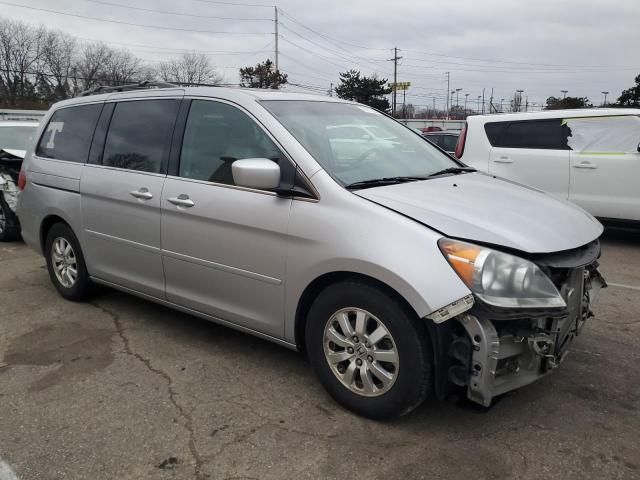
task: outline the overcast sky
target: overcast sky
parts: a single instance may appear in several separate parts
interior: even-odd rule
[[[522,89],[530,101],[539,105],[550,95],[562,96],[561,90],[568,90],[570,96],[586,96],[596,105],[602,102],[602,91],[610,91],[609,98],[614,100],[640,73],[640,0],[459,0],[452,2],[413,0],[398,2],[375,0],[330,0],[304,1],[284,0],[276,2],[280,12],[280,69],[289,75],[289,81],[319,90],[337,82],[338,72],[351,68],[392,78],[393,68],[393,47],[399,48],[398,80],[412,82],[406,101],[419,105],[444,106],[447,91],[446,72],[450,72],[450,90],[461,88],[458,101],[462,104],[467,93],[470,108],[475,106],[484,86],[487,103],[493,86],[495,103],[504,97],[506,105],[516,89]],[[214,2],[209,0],[136,0],[0,0],[0,15],[62,30],[85,40],[101,40],[115,47],[126,47],[149,63],[178,54],[181,49],[206,52],[230,84],[238,81],[237,68],[274,57],[274,7],[267,2],[246,0],[251,6],[240,0]],[[101,21],[18,7],[9,4],[26,6],[111,21]],[[113,22],[159,26],[167,29],[142,27]],[[186,14],[172,15],[159,11]]]

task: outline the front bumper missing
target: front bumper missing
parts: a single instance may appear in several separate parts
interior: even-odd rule
[[[467,376],[461,375],[459,366],[450,367],[449,378],[456,385],[466,385],[468,399],[485,406],[489,406],[493,398],[504,393],[524,386],[544,376],[559,365],[565,357],[572,341],[579,334],[587,319],[592,316],[591,308],[599,290],[607,285],[597,269],[577,268],[570,273],[561,292],[567,304],[567,310],[563,316],[549,316],[539,315],[534,318],[519,318],[515,320],[494,320],[491,316],[475,309],[457,316],[457,320],[466,332],[470,344],[469,355],[460,354],[461,348],[453,346],[452,355],[460,360],[464,359],[468,367]]]

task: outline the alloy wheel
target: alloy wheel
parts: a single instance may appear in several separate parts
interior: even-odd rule
[[[352,392],[364,396],[372,397],[384,394],[392,387],[397,377],[399,369],[399,359],[395,342],[388,329],[382,321],[367,311],[356,307],[342,309],[333,314],[327,322],[324,331],[324,351],[326,360],[330,368],[339,381]]]
[[[78,273],[77,272],[77,260],[71,244],[68,240],[62,237],[57,237],[52,244],[51,256],[54,272],[57,279],[62,286],[66,288],[71,288],[76,282]]]

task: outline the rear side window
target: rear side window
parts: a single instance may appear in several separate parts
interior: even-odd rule
[[[96,124],[102,108],[103,104],[93,104],[58,109],[52,116],[39,142],[36,153],[40,157],[83,163],[87,161],[88,154]]]
[[[506,122],[494,122],[485,124],[485,130],[487,137],[489,141],[492,146],[501,146],[501,142],[500,144],[502,134],[505,128],[509,124]]]
[[[563,125],[561,119],[552,119],[550,120],[537,120],[513,122],[489,123],[485,125],[485,131],[492,146],[510,148],[551,149],[568,149],[567,143],[568,131],[567,127]]]
[[[170,98],[169,100],[147,100],[123,102],[117,104],[114,110],[106,137],[102,164],[107,166],[153,173],[160,173],[166,170],[170,144],[179,102]]]

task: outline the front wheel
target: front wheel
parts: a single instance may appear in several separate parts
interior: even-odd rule
[[[372,419],[383,419],[406,414],[421,404],[430,391],[431,383],[432,355],[426,327],[408,308],[385,290],[373,284],[353,281],[336,284],[328,287],[314,301],[307,318],[306,343],[311,363],[322,384],[336,401],[359,414]]]

